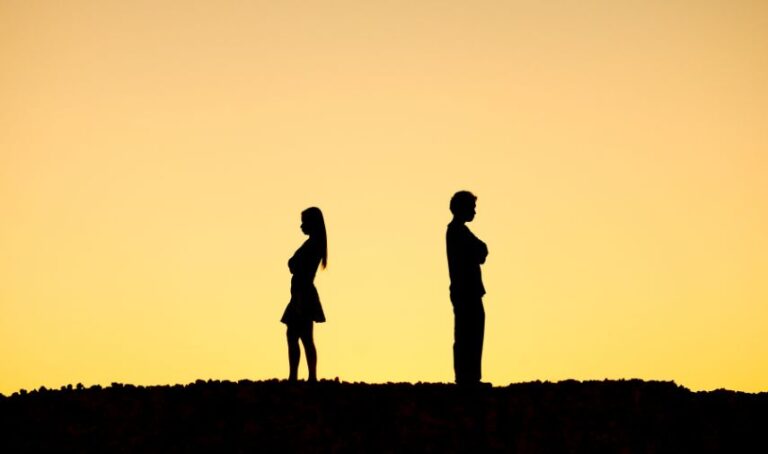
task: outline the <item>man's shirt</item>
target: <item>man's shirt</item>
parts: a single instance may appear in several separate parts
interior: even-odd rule
[[[446,241],[450,280],[450,291],[452,297],[481,297],[486,293],[482,280],[480,265],[485,262],[488,253],[487,246],[471,232],[465,224],[454,220],[447,226]]]

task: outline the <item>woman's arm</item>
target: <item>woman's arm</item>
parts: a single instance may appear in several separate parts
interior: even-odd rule
[[[293,274],[314,274],[318,267],[321,259],[319,248],[310,240],[307,240],[296,252],[293,257],[289,261],[289,268]]]

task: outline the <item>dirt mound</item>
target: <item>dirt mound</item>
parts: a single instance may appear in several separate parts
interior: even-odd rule
[[[187,385],[139,387],[117,383],[107,388],[66,387],[55,391],[43,389],[0,398],[0,452],[438,452],[768,452],[764,432],[768,424],[768,393],[750,394],[728,391],[694,392],[670,382],[645,382],[641,380],[512,384],[507,387],[460,388],[449,384],[371,384],[324,381],[316,383],[200,381]]]

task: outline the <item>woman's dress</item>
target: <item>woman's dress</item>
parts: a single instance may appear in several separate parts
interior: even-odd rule
[[[311,238],[305,241],[289,260],[288,265],[292,274],[291,283],[291,298],[280,321],[286,324],[300,323],[309,321],[322,322],[326,321],[323,309],[321,305],[318,293],[313,283],[321,258],[321,249]]]

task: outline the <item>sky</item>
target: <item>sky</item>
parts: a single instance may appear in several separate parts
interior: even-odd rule
[[[301,210],[316,205],[325,213],[329,247],[328,269],[318,272],[316,283],[328,321],[315,327],[320,378],[372,382],[452,382],[453,315],[449,299],[445,239],[449,198],[460,189],[477,194],[477,217],[469,226],[491,250],[482,271],[487,289],[483,379],[499,386],[528,381],[627,379],[671,380],[695,390],[768,391],[768,3],[759,0],[345,1],[0,1],[0,393],[70,384],[174,384],[204,379],[257,380],[288,377],[285,326],[278,321],[289,298],[288,259],[305,239],[299,228]]]

